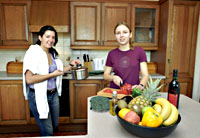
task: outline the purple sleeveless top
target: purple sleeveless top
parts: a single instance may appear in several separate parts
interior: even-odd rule
[[[134,50],[122,51],[117,48],[109,52],[108,55],[106,63],[106,66],[112,67],[114,74],[120,76],[122,79],[124,84],[127,83],[131,84],[132,85],[139,84],[139,80],[140,64],[142,62],[147,62],[147,58],[144,50],[140,47],[134,47]],[[110,83],[110,87],[119,89],[119,88],[117,85],[116,86],[112,80]]]
[[[51,89],[55,89],[56,87],[56,77],[54,77],[49,79],[48,80],[47,85],[47,89],[50,90]],[[51,73],[55,71],[56,69],[57,71],[57,66],[55,60],[51,54],[50,53],[51,57],[53,63],[50,65],[49,66],[49,73]],[[34,89],[34,84],[30,84],[29,87],[33,89]]]

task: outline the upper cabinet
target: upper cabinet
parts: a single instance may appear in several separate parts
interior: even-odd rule
[[[130,4],[124,3],[106,3],[84,2],[71,2],[71,48],[74,49],[112,49],[116,47],[117,43],[114,36],[114,28],[117,23],[121,21],[125,21],[130,24]]]
[[[0,26],[0,30],[1,35],[0,36],[1,41],[0,44],[0,48],[27,48],[28,46],[31,42],[31,37],[28,28],[30,13],[30,9],[31,1],[29,0],[5,0],[1,0],[0,3],[0,21],[1,19]]]
[[[58,32],[69,32],[69,23],[70,25],[69,18],[69,2],[67,1],[58,1],[54,0],[49,1],[43,0],[32,0],[31,7],[31,13],[30,26],[30,31],[33,32],[39,32],[40,28],[45,25],[53,25],[57,31]]]
[[[159,5],[135,4],[133,4],[132,7],[132,30],[133,34],[132,41],[134,46],[140,46],[147,50],[157,50],[158,48],[158,38],[159,20]]]

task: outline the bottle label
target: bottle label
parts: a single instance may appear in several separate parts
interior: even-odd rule
[[[178,99],[178,94],[170,94],[169,92],[168,97],[168,101],[173,104],[173,105],[177,107]]]

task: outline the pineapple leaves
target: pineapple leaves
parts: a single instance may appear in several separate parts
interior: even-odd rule
[[[157,97],[161,95],[157,92],[164,86],[162,85],[161,84],[158,88],[159,82],[160,84],[161,79],[157,79],[154,81],[153,81],[151,76],[150,75],[149,82],[148,80],[147,85],[143,93],[144,97],[145,97],[150,101],[152,102],[156,100],[156,96]]]

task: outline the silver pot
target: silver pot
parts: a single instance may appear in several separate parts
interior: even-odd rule
[[[82,65],[80,64],[78,64],[77,67],[73,67],[71,73],[72,71],[72,79],[77,80],[83,80],[87,78],[88,76],[88,68],[86,67],[82,67]]]

